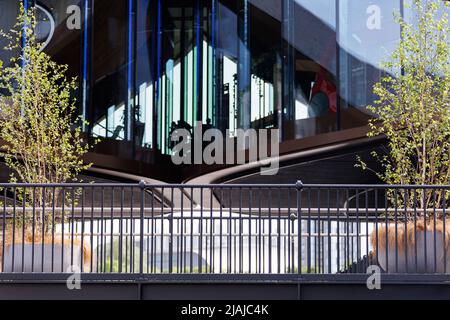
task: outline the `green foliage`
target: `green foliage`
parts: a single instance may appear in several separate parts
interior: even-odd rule
[[[448,185],[450,181],[450,99],[449,95],[450,85],[450,29],[448,20],[449,2],[413,0],[411,10],[413,14],[413,21],[409,22],[396,15],[397,20],[401,27],[401,39],[396,49],[381,66],[388,72],[374,87],[374,93],[379,97],[375,104],[367,108],[377,116],[369,122],[370,128],[369,137],[380,135],[386,136],[388,143],[388,151],[386,155],[372,154],[383,166],[383,172],[377,174],[386,184],[417,185]],[[396,200],[390,193],[391,202],[396,201],[400,204],[411,205],[415,196],[419,204],[423,209],[434,205],[438,208],[449,195],[443,191],[434,194],[430,191],[418,192],[403,192]],[[368,169],[366,164],[359,158],[359,168]]]
[[[69,80],[66,76],[68,66],[59,64],[52,60],[50,56],[43,51],[42,45],[37,41],[34,31],[36,26],[35,9],[29,9],[26,13],[22,5],[16,24],[8,33],[0,32],[0,36],[6,39],[8,43],[4,50],[22,53],[7,62],[0,63],[0,88],[5,94],[0,97],[0,137],[3,141],[1,156],[5,159],[6,164],[13,172],[10,182],[41,183],[61,183],[75,181],[77,176],[81,171],[89,168],[90,164],[84,164],[83,157],[89,150],[89,146],[82,133],[80,127],[84,120],[77,116],[76,101],[72,95],[77,89],[75,77]],[[54,200],[51,188],[45,190],[37,188],[32,195],[32,190],[27,190],[20,200],[32,199],[36,206],[54,201],[58,205],[64,196],[61,190],[57,189],[56,196]],[[36,217],[35,222],[39,225],[40,219],[48,220],[49,217]],[[21,38],[25,38],[24,46]],[[21,190],[17,193],[22,194]]]

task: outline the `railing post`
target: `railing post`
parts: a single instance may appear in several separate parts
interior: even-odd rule
[[[144,272],[144,215],[145,199],[145,195],[146,183],[143,179],[139,182],[140,194],[140,238],[139,253],[140,251],[139,258],[139,271],[141,275],[142,276]]]
[[[173,217],[174,211],[173,213],[174,206],[173,197],[173,193],[174,191],[172,187],[171,190],[171,210],[169,222],[169,232],[170,236],[169,239],[169,273],[173,273]]]
[[[296,191],[297,213],[297,247],[297,256],[298,254],[297,261],[297,272],[298,274],[302,274],[302,263],[301,259],[302,251],[301,244],[302,246],[302,241],[301,236],[302,238],[301,223],[301,190],[303,189],[303,185],[302,181],[298,180],[295,185],[297,191]]]

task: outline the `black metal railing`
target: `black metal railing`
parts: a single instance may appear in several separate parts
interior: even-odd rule
[[[63,273],[172,274],[333,274],[365,274],[369,266],[377,266],[385,273],[409,273],[446,274],[450,265],[448,260],[449,237],[447,233],[446,213],[450,187],[444,186],[324,185],[307,185],[300,182],[288,185],[155,185],[142,182],[138,184],[0,184],[0,217],[2,228],[0,239],[1,271],[5,274],[30,273]]]

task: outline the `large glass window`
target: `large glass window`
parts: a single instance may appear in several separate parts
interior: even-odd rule
[[[356,1],[350,0],[340,0],[339,5],[339,35],[338,39],[340,47],[340,78],[341,116],[342,128],[346,128],[364,125],[367,121],[366,106],[372,104],[377,97],[373,94],[373,85],[379,81],[385,71],[381,69],[380,64],[395,47],[400,37],[400,29],[394,18],[394,12],[400,13],[400,0],[360,0]]]
[[[335,27],[336,23],[335,0],[319,0],[315,1],[303,0],[284,0],[284,25],[285,57],[283,117],[283,136],[284,140],[297,139],[321,133],[337,130],[336,59],[336,36]]]
[[[278,127],[278,113],[281,108],[282,84],[282,69],[280,49],[281,43],[281,2],[241,0],[237,1],[219,1],[217,9],[217,58],[216,62],[218,66],[216,87],[218,91],[218,102],[217,123],[222,130],[229,129],[230,135],[234,136],[237,129]]]
[[[68,25],[67,21],[70,16],[67,9],[71,6],[76,6],[80,8],[80,0],[40,0],[34,2],[36,6],[36,34],[37,40],[43,44],[45,52],[49,54],[57,63],[68,65],[68,71],[67,76],[77,78],[78,91],[73,93],[77,100],[78,105],[80,105],[81,97],[80,93],[82,84],[80,80],[80,76],[82,60],[81,53],[81,26],[73,28]],[[0,0],[0,30],[8,32],[16,22],[17,16],[19,12],[19,1]],[[13,54],[18,56],[19,52],[15,52],[0,50],[0,60],[7,63]],[[0,48],[4,48],[6,41],[5,39],[0,39]],[[29,7],[33,1],[27,1]]]
[[[51,55],[54,60],[61,64],[68,65],[68,76],[77,78],[78,91],[75,93],[81,114],[81,98],[82,84],[81,80],[82,60],[82,38],[81,23],[77,25],[81,21],[79,17],[71,18],[76,22],[68,21],[72,14],[78,14],[78,11],[73,11],[73,5],[81,10],[81,0],[41,0],[36,1],[38,26],[36,31],[38,39],[44,43],[46,52]]]
[[[282,1],[251,1],[250,12],[250,25],[251,79],[250,77],[251,106],[250,119],[252,128],[269,128],[278,127],[278,115],[281,110],[282,84],[282,63],[281,44],[282,26],[281,21]]]
[[[136,147],[142,151],[153,148],[154,143],[153,139],[154,135],[154,103],[155,87],[153,82],[154,76],[154,62],[156,58],[156,54],[152,47],[152,38],[156,35],[154,27],[150,20],[157,17],[151,16],[151,0],[137,0],[136,44],[136,81],[137,97],[135,115],[136,119],[135,126],[137,140]]]
[[[114,140],[131,140],[130,124],[132,120],[130,106],[128,98],[128,66],[127,62],[129,45],[128,41],[128,1],[116,1],[113,6],[109,0],[96,0],[93,14],[92,39],[92,77],[91,84],[92,88],[91,119],[94,134],[101,135]],[[129,157],[129,152],[123,148],[120,153],[120,157]]]
[[[217,101],[217,125],[224,133],[226,129],[229,129],[232,136],[238,127],[238,49],[239,42],[237,6],[234,0],[225,2],[221,1],[217,3],[217,7],[215,12],[217,36],[217,48],[216,52],[217,62],[217,75],[216,79]]]
[[[137,68],[136,72],[138,95],[137,124],[142,125],[138,130],[142,131],[141,146],[145,148],[153,148],[164,154],[170,154],[171,148],[170,133],[177,128],[184,128],[191,131],[198,121],[206,125],[215,123],[215,118],[213,113],[215,96],[213,78],[215,65],[213,57],[214,51],[212,42],[211,1],[195,0],[177,0],[155,1],[139,0],[138,5],[137,30]]]
[[[69,28],[67,24],[67,20],[69,16],[67,12],[69,7],[75,5],[79,6],[80,0],[40,0],[35,2],[36,8],[36,28],[35,32],[37,40],[44,45],[44,49],[55,60],[59,63],[68,65],[69,69],[69,76],[78,77],[80,72],[81,55],[81,43],[80,39],[81,29]],[[15,25],[19,9],[19,1],[0,0],[0,30],[7,32]],[[12,54],[16,55],[19,53],[2,50],[7,43],[7,39],[0,38],[0,60],[7,63]],[[28,6],[33,2],[28,1]]]
[[[151,1],[142,0],[138,2],[136,53],[137,68],[136,73],[137,103],[135,112],[136,118],[135,130],[139,131],[138,146],[157,150],[164,154],[171,154],[170,134],[174,129],[183,128],[192,132],[197,123],[201,122],[205,129],[213,127],[230,131],[230,136],[234,135],[237,128],[265,128],[277,126],[276,119],[276,110],[281,108],[281,65],[280,44],[281,24],[280,20],[281,4],[262,1],[256,5],[247,0],[232,1],[180,0]],[[271,15],[274,11],[278,12],[278,16]]]

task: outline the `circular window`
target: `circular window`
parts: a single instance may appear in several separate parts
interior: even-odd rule
[[[55,22],[51,12],[42,6],[36,3],[36,25],[35,34],[38,41],[43,44],[43,49],[48,45],[52,38],[55,30]]]

